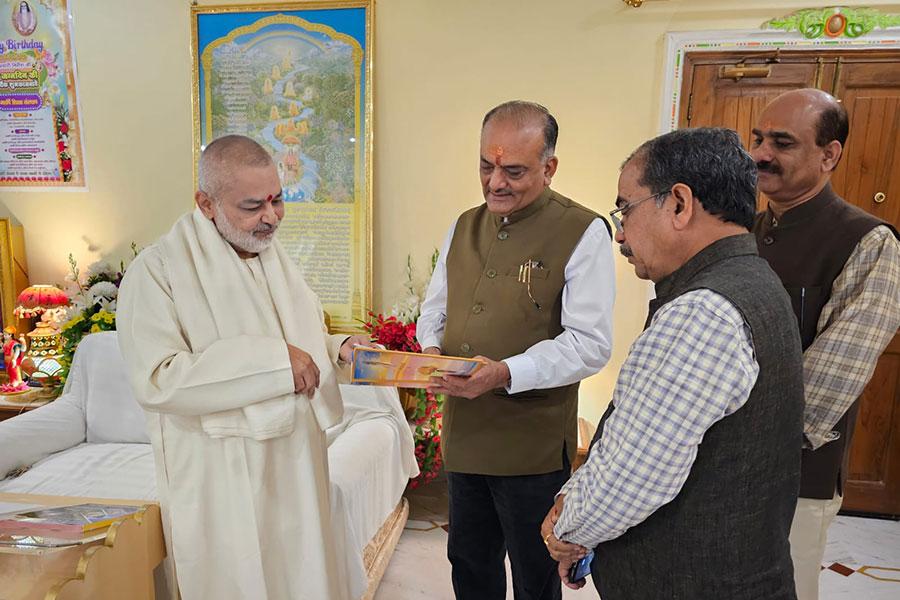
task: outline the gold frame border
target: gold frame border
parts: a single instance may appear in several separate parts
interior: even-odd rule
[[[2,327],[13,325],[18,329],[18,323],[13,311],[16,305],[17,295],[15,288],[15,282],[13,258],[12,225],[10,218],[0,218],[0,311],[2,311]]]
[[[361,306],[351,303],[352,318],[365,319],[367,309],[373,305],[373,193],[373,142],[374,136],[373,95],[375,0],[301,0],[296,2],[280,4],[235,4],[200,6],[193,5],[190,10],[191,28],[192,88],[191,87],[192,120],[193,185],[196,190],[198,186],[197,164],[199,159],[201,134],[199,80],[199,71],[202,58],[199,54],[198,27],[198,15],[205,14],[272,12],[282,12],[358,8],[365,8],[365,50],[363,56],[365,62],[364,114],[361,119],[357,118],[356,123],[364,123],[366,133],[364,143],[365,160],[357,163],[356,170],[362,169],[366,187],[365,194],[364,223],[360,224],[366,231],[358,231],[356,237],[366,244],[366,255],[364,261],[365,280],[362,286],[354,286],[355,290],[362,288],[364,295]],[[336,332],[360,332],[360,324],[337,322],[334,327]],[[355,111],[361,105],[357,100]],[[232,30],[229,36],[241,29]],[[360,88],[357,84],[357,94]]]

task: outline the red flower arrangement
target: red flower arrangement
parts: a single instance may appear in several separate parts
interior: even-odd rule
[[[397,317],[393,316],[386,317],[382,314],[368,313],[370,320],[364,323],[363,327],[370,335],[372,340],[391,350],[420,353],[422,349],[415,336],[416,332],[416,323],[401,323]]]
[[[421,473],[408,484],[413,489],[430,482],[437,477],[442,463],[440,430],[442,413],[443,398],[432,393],[425,389],[408,390],[417,398],[416,408],[411,417],[414,425],[415,456]],[[387,316],[368,312],[369,320],[362,325],[373,340],[390,350],[420,353],[422,348],[416,339],[416,322],[403,323],[395,316]]]
[[[68,146],[68,134],[69,130],[68,119],[68,111],[61,107],[57,107],[55,111],[55,123],[57,134],[57,148],[64,182],[72,180],[72,158]]]
[[[410,487],[414,489],[421,485],[429,483],[436,478],[442,465],[440,426],[440,420],[442,416],[442,399],[425,389],[417,389],[416,394],[418,401],[413,417],[415,428],[415,455],[421,474],[410,482]]]

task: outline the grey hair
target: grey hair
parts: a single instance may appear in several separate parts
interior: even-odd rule
[[[679,182],[687,185],[698,199],[706,212],[719,217],[722,221],[734,223],[751,230],[756,210],[757,165],[744,148],[737,132],[723,128],[688,128],[674,131],[645,142],[623,163],[623,168],[633,161],[642,171],[639,183],[654,192],[663,193]]]
[[[545,161],[554,155],[558,136],[558,124],[555,118],[546,107],[534,102],[515,100],[506,102],[495,107],[486,114],[482,123],[482,130],[491,119],[506,119],[511,120],[521,127],[532,123],[536,119],[541,119],[544,138],[544,145],[541,159]]]
[[[228,183],[229,175],[239,166],[264,167],[273,164],[273,159],[264,147],[249,137],[238,135],[226,135],[215,139],[207,145],[201,154],[198,165],[198,182],[200,190],[215,199],[222,190]]]

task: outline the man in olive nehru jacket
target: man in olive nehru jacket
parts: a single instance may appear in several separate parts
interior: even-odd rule
[[[576,449],[578,381],[601,370],[610,357],[614,275],[609,226],[595,213],[548,188],[559,161],[554,155],[558,129],[556,120],[542,105],[514,100],[492,109],[484,118],[481,135],[480,174],[485,203],[463,213],[448,232],[422,309],[417,336],[425,352],[486,358],[487,365],[470,378],[451,377],[433,378],[433,391],[447,394],[442,433],[444,464],[448,473],[450,516],[448,549],[455,595],[459,599],[488,600],[506,598],[505,553],[509,553],[516,600],[561,598],[561,582],[540,534],[540,525],[561,485],[567,480]]]

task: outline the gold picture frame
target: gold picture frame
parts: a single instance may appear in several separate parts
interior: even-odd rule
[[[288,254],[299,264],[310,287],[317,293],[336,331],[358,331],[372,302],[373,273],[372,230],[373,62],[374,0],[348,0],[344,1],[303,1],[286,4],[244,4],[191,7],[194,182],[197,188],[197,161],[204,145],[222,134],[239,133],[253,137],[272,153],[281,177],[285,201],[285,215],[277,235]]]
[[[0,330],[10,325],[14,326],[19,330],[21,325],[14,313],[18,296],[20,292],[29,286],[29,281],[25,251],[24,228],[10,217],[0,217],[0,317],[2,321],[0,325]]]

